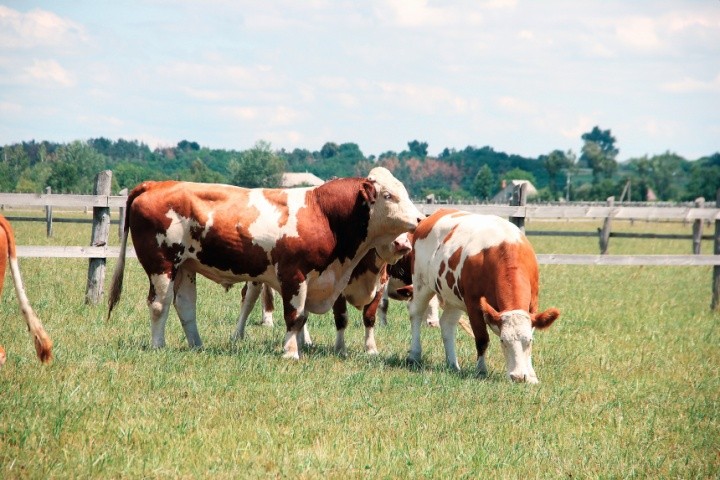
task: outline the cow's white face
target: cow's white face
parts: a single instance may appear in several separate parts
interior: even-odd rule
[[[412,245],[408,233],[403,233],[391,242],[382,244],[376,247],[376,251],[379,257],[385,262],[389,264],[395,264],[405,255],[412,251]]]
[[[503,352],[505,358],[508,377],[515,382],[539,383],[531,362],[531,358],[533,335],[533,329],[530,316],[527,312],[520,310],[513,310],[500,313],[500,325],[490,324],[493,331],[499,335]]]
[[[379,236],[392,238],[404,232],[413,231],[419,222],[424,216],[415,206],[411,200],[403,184],[399,181],[386,169],[382,167],[373,168],[367,178],[374,184],[376,191],[375,201],[372,207],[369,230]]]

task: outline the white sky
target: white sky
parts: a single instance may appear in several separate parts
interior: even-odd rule
[[[99,137],[144,141],[152,147],[170,146],[185,138],[206,147],[244,150],[265,139],[275,148],[319,150],[326,141],[357,143],[365,155],[404,150],[411,139],[427,142],[432,156],[447,148],[483,147],[534,157],[556,149],[580,151],[582,134],[596,126],[613,131],[621,160],[671,151],[691,160],[720,151],[720,0],[526,0],[449,1],[399,0],[147,0],[69,0],[0,2],[0,145],[35,139],[62,142]]]

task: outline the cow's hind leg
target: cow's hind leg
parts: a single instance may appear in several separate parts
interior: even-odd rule
[[[196,273],[182,268],[175,277],[174,288],[175,296],[174,305],[187,339],[190,348],[198,348],[202,347],[202,342],[199,335],[196,318],[196,301],[197,297],[196,284]]]
[[[152,345],[155,348],[161,348],[165,346],[165,328],[173,294],[173,282],[167,274],[154,274],[150,276],[150,288],[148,296],[148,305],[151,316],[151,323]]]
[[[445,351],[446,359],[448,367],[456,371],[460,371],[455,348],[457,325],[459,320],[462,315],[462,311],[455,308],[445,308],[439,322],[440,323],[441,333]]]
[[[240,313],[235,332],[232,338],[234,341],[241,340],[244,338],[247,320],[263,288],[263,284],[255,282],[248,282],[245,289],[244,287],[245,294],[242,300]]]

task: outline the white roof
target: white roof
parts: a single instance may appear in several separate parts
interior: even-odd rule
[[[281,187],[312,186],[322,185],[324,181],[310,172],[287,172],[282,174]]]

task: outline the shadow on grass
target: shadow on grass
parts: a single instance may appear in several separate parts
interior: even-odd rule
[[[346,355],[337,355],[333,344],[313,344],[305,345],[302,350],[301,362],[310,362],[314,359],[327,358],[333,358],[343,362],[351,361],[361,365],[371,366],[376,365],[380,368],[387,368],[395,370],[404,370],[414,374],[441,374],[455,376],[463,380],[501,382],[506,382],[505,373],[492,371],[485,377],[478,377],[475,372],[474,365],[464,368],[459,372],[454,371],[447,367],[444,362],[430,363],[423,360],[418,363],[409,361],[406,356],[395,353],[387,355],[369,355],[361,350],[352,350]],[[260,339],[246,338],[242,340],[235,341],[229,338],[220,343],[205,344],[202,348],[189,348],[186,344],[179,346],[168,345],[162,349],[156,349],[152,347],[148,339],[121,339],[117,340],[116,346],[118,350],[126,353],[137,352],[162,352],[169,353],[173,352],[190,353],[195,352],[218,357],[246,357],[277,358],[282,355],[282,338],[266,338]]]

